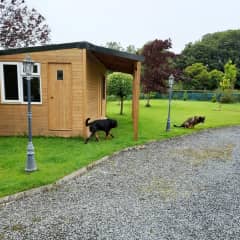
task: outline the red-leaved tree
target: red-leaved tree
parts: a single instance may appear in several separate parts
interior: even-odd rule
[[[150,106],[150,92],[166,92],[167,86],[167,80],[170,74],[174,74],[174,70],[175,72],[173,61],[176,55],[169,50],[172,46],[171,39],[164,40],[160,40],[156,39],[156,40],[150,42],[144,45],[143,49],[141,53],[145,58],[143,65],[143,69],[141,79],[142,89],[145,94],[147,94],[147,102],[146,106]]]
[[[45,22],[45,18],[39,13],[34,9],[29,10],[24,0],[0,0],[0,46],[4,48],[8,48],[23,47],[33,46],[38,44],[41,45],[45,44],[50,41],[49,34],[50,34],[50,30],[48,26]]]

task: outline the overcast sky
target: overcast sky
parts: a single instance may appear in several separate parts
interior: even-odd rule
[[[60,43],[80,41],[87,41],[97,45],[104,45],[108,42],[113,41],[119,42],[124,47],[131,44],[138,48],[142,47],[146,42],[157,38],[164,40],[170,38],[173,46],[172,50],[176,53],[180,53],[187,43],[196,41],[201,39],[204,34],[233,29],[239,29],[240,17],[240,0],[146,0],[48,0],[26,0],[29,7],[34,7],[46,18],[47,22],[51,29],[51,43]]]

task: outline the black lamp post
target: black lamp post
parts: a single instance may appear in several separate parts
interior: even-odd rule
[[[174,76],[171,74],[169,77],[168,81],[169,87],[169,97],[168,112],[168,116],[166,128],[166,131],[170,131],[170,113],[171,103],[172,93],[172,89],[174,81]]]
[[[31,81],[33,70],[34,63],[29,55],[23,61],[23,73],[25,78],[26,76],[27,84],[27,89],[28,109],[27,115],[28,121],[28,140],[27,153],[27,157],[25,171],[30,172],[37,170],[37,167],[35,162],[34,151],[34,147],[32,141],[32,120],[31,101]]]

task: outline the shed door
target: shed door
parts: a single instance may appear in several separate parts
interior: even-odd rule
[[[71,89],[71,64],[49,64],[48,75],[49,80],[48,83],[48,87],[49,109],[49,130],[71,130],[72,126],[72,112]]]

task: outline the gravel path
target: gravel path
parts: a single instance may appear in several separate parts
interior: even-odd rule
[[[213,239],[240,239],[240,127],[229,127],[229,128],[210,130],[161,142],[150,143],[140,148],[124,151],[112,157],[82,176],[70,181],[51,191],[38,194],[0,206],[0,240],[21,239],[25,240],[34,239],[44,240],[49,239],[71,239],[92,240],[97,239],[114,240],[120,239],[125,240],[140,239],[145,240],[178,239],[189,240],[204,239],[208,240]]]

